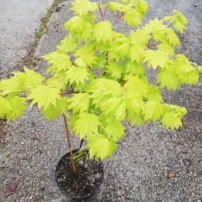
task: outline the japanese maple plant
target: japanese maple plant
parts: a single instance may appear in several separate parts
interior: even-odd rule
[[[124,0],[102,4],[85,0],[77,0],[71,4],[75,15],[63,25],[69,33],[53,51],[43,57],[48,61],[47,78],[39,73],[25,67],[23,72],[15,72],[11,78],[2,80],[0,84],[0,117],[10,120],[15,120],[22,115],[28,106],[37,105],[46,120],[57,119],[63,115],[73,170],[76,172],[75,157],[73,157],[69,133],[69,129],[73,130],[74,135],[86,140],[87,144],[85,149],[88,153],[89,157],[103,160],[111,156],[117,148],[117,143],[124,135],[124,120],[134,125],[140,125],[150,121],[159,121],[164,127],[174,129],[182,126],[182,118],[187,112],[185,108],[165,102],[162,96],[161,89],[175,90],[183,84],[193,85],[197,84],[202,67],[190,61],[185,55],[176,53],[175,49],[180,43],[178,35],[184,32],[187,21],[180,11],[174,10],[172,14],[161,19],[150,20],[146,25],[141,23],[147,12],[148,4],[143,0]],[[121,20],[128,25],[129,34],[116,31],[115,27]],[[147,68],[155,70],[156,74],[156,82],[150,82],[146,73]]]

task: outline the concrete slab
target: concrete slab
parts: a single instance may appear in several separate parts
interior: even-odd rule
[[[41,24],[40,19],[46,14],[47,10],[52,4],[54,0],[36,0],[32,1],[22,0],[1,0],[0,3],[0,74],[1,76],[6,73],[12,71],[14,66],[27,54],[27,49],[30,43],[33,42],[36,30],[39,26]]]

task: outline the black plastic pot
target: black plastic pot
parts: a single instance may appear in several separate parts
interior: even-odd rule
[[[69,152],[60,159],[56,167],[55,174],[55,179],[58,187],[62,193],[63,194],[69,198],[70,198],[77,201],[86,200],[92,197],[98,190],[103,181],[104,175],[103,165],[100,161],[90,160],[86,160],[82,162],[80,162],[77,166],[77,174],[74,174],[71,164]],[[73,153],[77,152],[79,150],[73,150]]]

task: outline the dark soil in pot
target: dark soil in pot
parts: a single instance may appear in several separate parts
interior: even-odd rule
[[[80,161],[76,166],[77,168],[77,172],[75,175],[73,171],[71,163],[69,153],[67,153],[67,154],[63,156],[57,165],[55,174],[56,182],[59,188],[63,194],[75,200],[84,200],[89,198],[94,195],[97,190],[101,184],[103,180],[103,166],[101,162],[93,160],[84,160]]]

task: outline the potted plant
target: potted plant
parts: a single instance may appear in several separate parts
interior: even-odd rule
[[[55,51],[43,56],[49,65],[47,69],[47,78],[32,70],[25,68],[23,72],[15,72],[13,76],[0,82],[0,117],[10,120],[16,120],[28,106],[37,105],[46,120],[57,119],[62,113],[68,142],[69,152],[59,162],[56,169],[56,176],[60,189],[74,199],[79,200],[90,198],[102,181],[103,171],[101,161],[111,156],[117,150],[117,143],[124,135],[124,120],[134,125],[141,125],[149,121],[159,121],[164,127],[174,129],[182,126],[182,119],[188,111],[183,107],[164,102],[161,91],[164,88],[175,90],[183,84],[196,85],[199,79],[199,75],[202,71],[202,67],[190,61],[185,55],[176,53],[175,49],[180,43],[178,35],[184,32],[187,21],[180,11],[174,10],[171,16],[167,16],[160,20],[154,19],[143,25],[142,20],[148,11],[148,4],[143,0],[124,0],[117,2],[110,2],[103,4],[92,2],[88,0],[77,0],[72,3],[75,14],[70,20],[65,23],[68,34],[57,47]],[[69,128],[73,131],[74,135],[79,136],[81,140],[80,149],[84,139],[87,144],[83,149],[72,150]],[[132,31],[128,34],[115,31],[116,23],[120,20],[124,21]],[[147,68],[155,70],[156,81],[150,81],[147,72]],[[91,188],[86,185],[82,185],[77,181],[89,180],[93,181]],[[89,177],[89,167],[94,169],[94,178]],[[73,180],[75,185],[70,185],[67,179]],[[113,17],[112,22],[108,16],[109,11]],[[74,193],[75,187],[79,189]],[[81,169],[87,169],[86,173]]]

